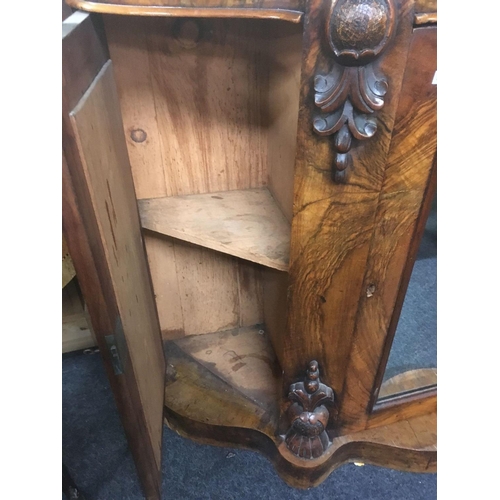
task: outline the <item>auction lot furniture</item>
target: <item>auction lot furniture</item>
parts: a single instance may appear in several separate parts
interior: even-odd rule
[[[425,366],[384,379],[385,369],[423,228],[434,196],[436,173],[436,4],[430,0],[68,0],[70,7],[94,13],[75,12],[63,24],[63,226],[80,285],[146,497],[160,499],[160,467],[163,424],[199,442],[254,449],[266,455],[286,482],[297,487],[316,486],[338,466],[349,461],[361,461],[409,471],[436,471],[436,370]]]

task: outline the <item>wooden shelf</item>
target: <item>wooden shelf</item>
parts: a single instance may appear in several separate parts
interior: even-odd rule
[[[174,345],[198,365],[208,371],[220,381],[227,385],[241,397],[246,398],[266,412],[277,412],[277,401],[279,401],[279,384],[280,370],[268,336],[263,325],[257,325],[250,327],[246,327],[206,334],[186,337],[169,342],[166,346],[166,356],[168,360],[175,352]]]
[[[143,228],[154,232],[172,237],[282,271],[288,271],[290,235],[290,225],[266,188],[239,190],[205,194],[139,200],[139,211]]]
[[[279,409],[279,394],[281,389],[280,370],[267,334],[261,334],[262,326],[255,326],[195,336],[190,336],[165,343],[166,369],[165,406],[168,413],[172,411],[191,420],[228,429],[232,427],[251,429],[258,429],[268,435],[273,435],[278,425]]]

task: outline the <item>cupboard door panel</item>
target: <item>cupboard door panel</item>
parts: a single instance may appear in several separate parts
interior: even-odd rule
[[[368,420],[380,386],[415,259],[436,188],[436,166],[437,88],[433,82],[436,70],[437,27],[427,27],[413,30],[411,41],[384,179],[376,214],[376,229],[372,236],[365,274],[363,292],[359,298],[357,320],[343,393],[343,407],[340,417],[346,430],[354,430],[377,423],[380,419]],[[414,409],[414,414],[425,413],[429,408],[419,400]],[[435,392],[420,395],[428,397],[435,402]],[[393,415],[395,421],[400,418],[397,408]]]
[[[63,224],[81,286],[118,406],[121,417],[147,498],[160,498],[161,443],[162,439],[165,365],[158,319],[142,237],[134,189],[111,62],[102,46],[90,18],[86,18],[63,38],[63,197]]]

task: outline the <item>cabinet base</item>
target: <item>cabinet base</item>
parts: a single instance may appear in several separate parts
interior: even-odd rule
[[[396,424],[358,433],[334,440],[327,453],[320,459],[298,463],[287,449],[273,438],[254,429],[219,426],[192,420],[165,408],[165,422],[168,427],[182,436],[202,444],[247,449],[260,452],[271,461],[280,477],[290,486],[304,489],[320,485],[336,468],[346,463],[360,462],[409,472],[432,473],[437,471],[437,451],[435,445],[421,446],[415,438],[413,446],[409,443],[402,444],[389,436],[412,433],[411,423],[427,426],[436,425],[436,413],[405,421],[406,425]]]
[[[273,364],[273,354],[261,331],[257,327],[181,339],[166,343],[167,367],[165,398],[165,421],[168,426],[182,436],[206,444],[249,449],[262,453],[272,462],[281,478],[291,486],[301,488],[316,486],[326,479],[331,472],[344,463],[360,462],[412,472],[435,472],[437,459],[436,436],[436,412],[350,434],[332,438],[332,444],[320,457],[311,460],[297,457],[289,450],[278,432],[279,374]],[[251,377],[243,372],[247,368],[255,374]]]

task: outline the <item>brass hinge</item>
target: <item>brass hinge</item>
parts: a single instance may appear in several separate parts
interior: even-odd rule
[[[112,364],[115,375],[120,375],[125,373],[126,365],[126,361],[128,357],[128,347],[124,335],[122,322],[120,317],[118,315],[115,325],[114,334],[105,336],[105,340],[110,354],[111,356]]]

